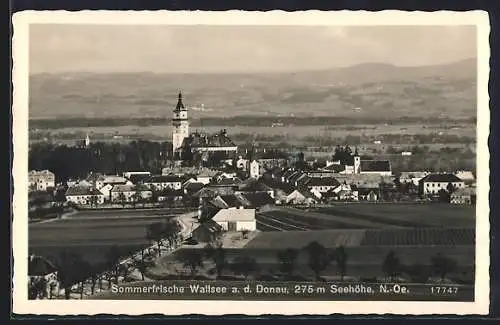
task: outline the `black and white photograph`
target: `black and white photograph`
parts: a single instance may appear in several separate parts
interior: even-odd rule
[[[145,313],[292,314],[373,313],[438,314],[487,313],[489,300],[489,192],[488,16],[479,12],[447,13],[393,12],[374,13],[142,12],[31,12],[14,18],[14,202],[15,297],[21,311],[67,313]]]

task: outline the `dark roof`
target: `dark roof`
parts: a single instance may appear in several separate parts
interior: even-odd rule
[[[191,182],[184,186],[184,188],[189,192],[194,192],[198,191],[204,187],[205,185],[204,183],[198,182]]]
[[[182,94],[183,93],[179,92],[178,97],[178,101],[176,106],[175,111],[183,111],[187,110],[184,105],[182,99]]]
[[[239,189],[241,191],[254,192],[265,191],[263,192],[273,190],[269,186],[260,181],[253,179],[249,178],[251,179],[246,180],[240,184]]]
[[[336,164],[332,164],[332,165],[325,167],[321,168],[321,170],[331,171],[332,172],[337,173],[341,172],[345,170],[345,166],[343,165]]]
[[[28,275],[31,276],[43,276],[54,272],[57,271],[56,267],[50,262],[44,258],[40,256],[31,256],[29,257],[28,258]]]
[[[223,229],[221,225],[211,219],[208,219],[203,222],[196,228],[193,230],[193,234],[201,232],[207,232],[212,234],[221,232]]]
[[[390,162],[385,160],[361,160],[360,163],[360,167],[361,171],[373,172],[384,171],[391,171]]]
[[[421,182],[446,182],[450,183],[455,182],[461,182],[462,180],[453,174],[430,174],[421,179]]]
[[[238,178],[233,179],[227,178],[225,178],[213,185],[220,186],[239,186],[237,185],[241,183],[241,180]]]
[[[290,177],[289,180],[292,183],[294,183],[303,176],[307,176],[304,173],[300,172],[299,172],[295,174]]]
[[[331,177],[314,177],[304,184],[307,186],[331,186],[336,187],[340,185],[340,184],[335,178]]]
[[[150,177],[150,175],[144,174],[133,174],[128,178],[132,183],[136,184],[142,182]]]
[[[264,192],[260,192],[256,193],[242,193],[241,195],[250,203],[251,207],[258,207],[263,206],[269,204],[273,204],[274,200],[268,193]]]
[[[184,194],[182,190],[174,190],[167,188],[162,190],[161,190],[159,194],[158,194],[159,196],[168,197],[176,197],[183,196]]]
[[[234,195],[221,195],[220,198],[225,202],[228,207],[237,207],[244,206],[243,202],[242,202]]]
[[[181,182],[184,180],[180,177],[175,175],[154,175],[147,178],[142,182],[147,183],[168,183]]]
[[[72,196],[91,195],[103,195],[101,192],[94,188],[79,186],[75,186],[68,188],[68,189],[65,194],[67,196]]]

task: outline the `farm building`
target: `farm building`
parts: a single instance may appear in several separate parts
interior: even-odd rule
[[[455,204],[464,204],[468,205],[475,204],[476,198],[476,189],[471,187],[467,188],[462,188],[458,189],[452,193],[450,199],[450,203]]]
[[[441,190],[447,190],[450,183],[455,189],[465,188],[465,184],[463,180],[452,174],[442,173],[444,174],[430,174],[421,179],[419,183],[420,194],[437,194]]]
[[[50,188],[55,188],[55,177],[54,173],[53,173],[48,170],[37,171],[31,170],[33,171],[29,171],[28,176],[29,186],[28,191],[45,191]]]
[[[83,205],[100,204],[104,203],[105,197],[101,192],[94,188],[75,186],[67,188],[65,195],[67,202],[71,202],[78,205]]]
[[[287,195],[284,201],[288,204],[310,204],[317,203],[318,200],[312,193],[305,191],[294,190],[294,191]]]
[[[251,231],[255,231],[256,229],[255,209],[222,209],[211,219],[221,226],[224,230],[231,231],[241,231],[246,230]]]
[[[309,180],[304,183],[304,186],[310,191],[314,190],[320,193],[325,193],[329,191],[339,187],[341,185],[340,184],[335,178],[331,177],[312,177],[314,178],[309,178]]]
[[[213,220],[209,219],[200,224],[198,227],[193,230],[191,236],[199,242],[203,242],[207,243],[212,242],[220,237],[223,231],[223,227]]]

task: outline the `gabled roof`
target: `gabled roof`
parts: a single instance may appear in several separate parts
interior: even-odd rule
[[[143,182],[143,181],[148,179],[150,176],[151,175],[143,174],[131,174],[128,179],[133,183],[135,184]]]
[[[211,219],[208,219],[203,222],[197,227],[193,230],[193,233],[202,231],[206,231],[210,233],[218,233],[222,231],[223,230],[222,226],[215,222],[215,221]]]
[[[114,185],[111,190],[111,192],[119,193],[120,192],[129,192],[136,191],[136,187],[133,185]]]
[[[183,188],[189,192],[194,192],[198,191],[204,187],[205,185],[204,183],[196,182],[189,182],[191,183],[187,183]]]
[[[127,179],[121,176],[111,175],[107,175],[109,176],[102,176],[97,180],[104,182],[102,183],[115,184],[125,184],[127,181]]]
[[[94,188],[85,187],[79,186],[74,186],[68,188],[65,194],[67,196],[76,196],[95,195],[99,195],[97,196],[103,195],[101,192]]]
[[[253,192],[264,191],[268,191],[272,190],[272,188],[260,181],[252,178],[250,178],[246,180],[239,184],[239,190],[242,191]]]
[[[430,174],[425,177],[421,179],[421,182],[438,182],[442,183],[445,182],[450,183],[457,182],[461,182],[462,180],[456,176],[452,174],[446,173],[442,173],[444,174]]]
[[[386,160],[361,160],[360,163],[360,169],[363,173],[363,171],[370,172],[389,172],[391,171],[390,162]]]
[[[240,221],[244,222],[247,221],[255,221],[255,209],[221,209],[212,219],[212,220],[222,222],[226,222],[231,221],[235,222]]]
[[[337,164],[333,164],[326,167],[322,167],[321,170],[328,171],[335,173],[339,173],[346,170],[344,165]]]
[[[158,196],[167,197],[177,197],[184,196],[184,194],[182,190],[174,190],[167,188],[162,190],[161,190],[159,194],[158,192]]]
[[[292,183],[294,183],[303,177],[307,176],[304,173],[300,172],[299,172],[295,174],[290,177],[289,180]]]
[[[314,178],[310,178],[308,182],[304,183],[307,186],[331,186],[336,187],[340,185],[340,181],[339,183],[335,178],[331,177],[312,177]]]

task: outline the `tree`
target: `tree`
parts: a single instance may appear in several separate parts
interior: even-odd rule
[[[412,282],[415,283],[426,283],[431,275],[431,271],[429,267],[426,265],[418,264],[417,264],[409,266],[406,271],[410,277]]]
[[[144,256],[142,256],[141,259],[133,259],[132,267],[138,270],[141,275],[142,282],[143,281],[145,280],[145,274],[147,271],[147,269],[153,265],[152,263],[144,258]]]
[[[58,267],[58,279],[62,288],[64,289],[65,295],[65,299],[70,299],[71,289],[72,285],[77,281],[77,266],[78,268],[77,262],[78,258],[75,253],[70,253],[66,250],[64,250],[59,254]]]
[[[199,251],[201,250],[195,249],[184,249],[179,252],[178,256],[178,260],[182,263],[184,267],[187,267],[190,271],[191,277],[194,277],[198,271],[198,269],[203,267],[203,253]]]
[[[285,250],[277,252],[277,259],[280,265],[280,271],[285,274],[289,277],[291,277],[295,268],[295,262],[298,256],[298,250],[296,249],[290,248]]]
[[[401,270],[401,265],[400,261],[395,252],[391,250],[387,255],[383,263],[382,268],[385,275],[391,280],[396,276],[400,274]]]
[[[239,256],[234,259],[230,265],[230,268],[233,273],[237,275],[243,275],[245,279],[246,280],[251,273],[257,271],[258,269],[258,265],[256,261],[253,257],[243,256]]]
[[[343,244],[336,249],[335,254],[335,258],[339,272],[341,277],[341,281],[343,281],[344,277],[346,274],[348,255]]]
[[[219,244],[215,247],[214,248],[211,244],[207,244],[204,248],[204,253],[205,257],[212,260],[215,265],[215,267],[217,274],[217,278],[220,278],[222,274],[223,269],[227,266],[226,263],[226,253],[221,244]]]
[[[162,222],[156,222],[151,224],[150,223],[147,227],[146,232],[146,238],[151,242],[156,242],[158,249],[158,257],[162,256],[161,255],[162,240],[164,235],[164,226]]]
[[[441,189],[436,193],[438,194],[438,198],[439,202],[446,203],[450,203],[450,199],[451,199],[450,193],[443,189]]]
[[[118,195],[118,202],[124,207],[125,207],[127,200],[127,198],[123,192],[120,192]]]
[[[109,277],[108,279],[109,283],[109,288],[111,287],[111,283],[113,279],[115,284],[118,284],[118,279],[120,272],[120,264],[121,254],[117,246],[113,245],[108,250],[105,255],[106,260],[105,264],[108,269],[108,273]]]
[[[321,280],[320,273],[326,269],[332,260],[332,254],[323,246],[316,241],[312,241],[305,248],[309,256],[308,264],[311,269],[315,274],[316,280]]]
[[[457,261],[449,257],[445,256],[440,253],[438,253],[438,254],[432,257],[431,261],[432,265],[433,273],[439,276],[441,280],[444,280],[448,274],[455,271],[457,267]]]
[[[142,197],[141,191],[136,190],[133,194],[131,198],[132,199],[132,203],[135,208],[136,204],[141,202],[143,198]]]
[[[244,229],[241,231],[243,239],[247,239],[248,237],[249,230],[245,229]]]

